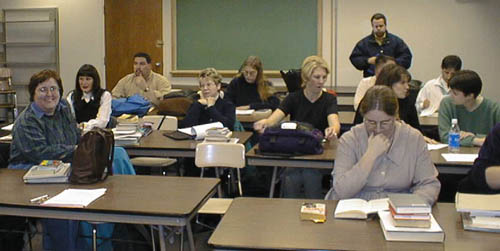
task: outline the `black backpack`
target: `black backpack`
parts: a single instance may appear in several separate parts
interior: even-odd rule
[[[99,128],[94,128],[83,135],[73,155],[72,168],[71,174],[69,178],[70,182],[76,184],[89,184],[98,182],[107,178],[107,176],[112,174],[112,165],[114,154],[114,136],[112,131]]]

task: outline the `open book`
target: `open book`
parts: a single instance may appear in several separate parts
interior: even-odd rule
[[[335,218],[342,218],[363,219],[367,219],[369,214],[376,213],[381,210],[389,210],[388,203],[388,198],[377,199],[368,201],[361,199],[356,198],[354,199],[348,199],[340,200],[338,203],[334,214]]]
[[[181,132],[189,135],[193,137],[197,140],[200,140],[205,138],[207,130],[213,128],[222,128],[224,127],[222,123],[220,122],[213,122],[215,123],[211,123],[199,125],[191,127],[178,129]]]

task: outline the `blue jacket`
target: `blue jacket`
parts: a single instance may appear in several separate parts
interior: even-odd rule
[[[351,53],[350,58],[351,63],[359,70],[363,70],[363,77],[374,76],[374,65],[368,64],[367,59],[373,56],[377,56],[381,54],[394,57],[397,63],[407,69],[411,66],[412,55],[409,48],[404,41],[397,36],[386,31],[386,37],[382,45],[380,47],[375,40],[373,33],[367,36],[358,42]]]

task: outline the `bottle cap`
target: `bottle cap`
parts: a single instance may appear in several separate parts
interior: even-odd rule
[[[453,125],[454,123],[457,124],[458,123],[458,119],[457,118],[453,118],[451,122],[452,122]]]

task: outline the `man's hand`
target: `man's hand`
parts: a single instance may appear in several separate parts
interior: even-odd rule
[[[137,76],[135,76],[134,80],[137,87],[142,90],[145,91],[146,91],[147,87],[147,84],[145,78],[141,75]]]
[[[376,56],[374,56],[369,58],[368,58],[367,62],[370,64],[374,65],[376,60]]]
[[[423,102],[422,108],[425,109],[429,107],[430,105],[430,101],[427,99],[426,98]]]

